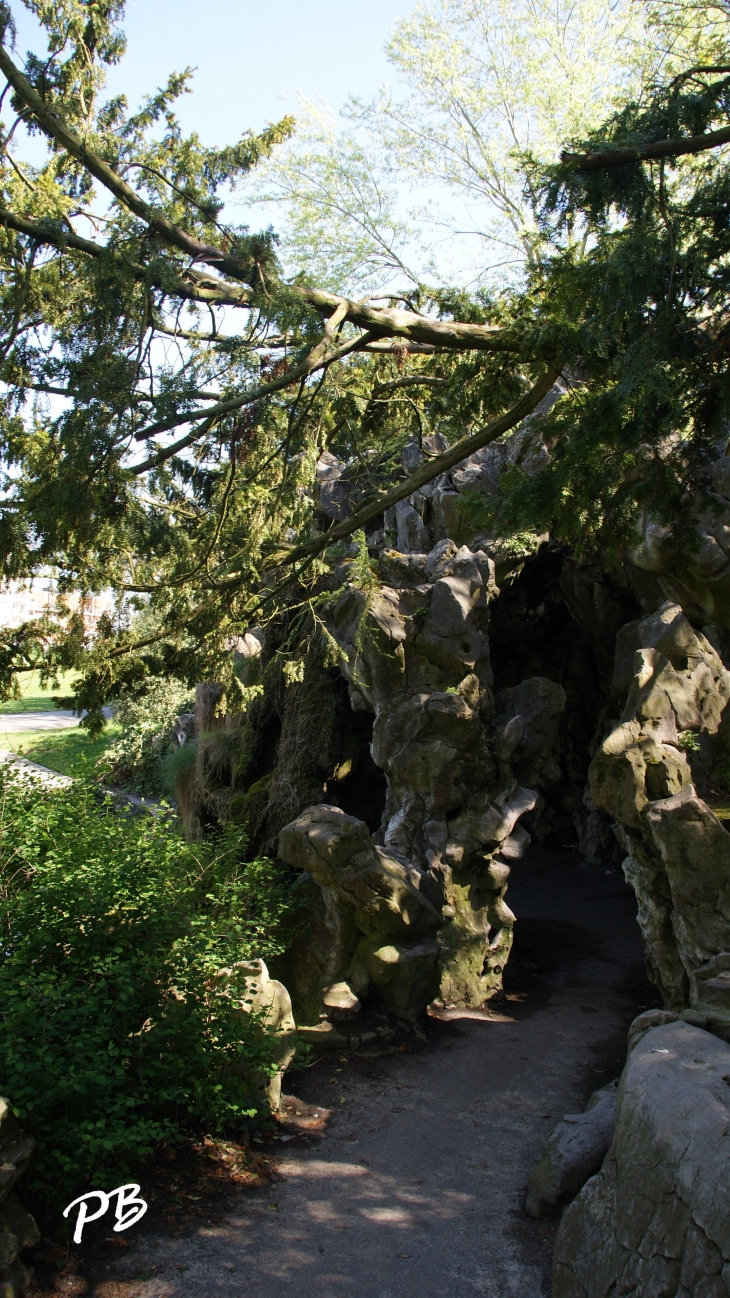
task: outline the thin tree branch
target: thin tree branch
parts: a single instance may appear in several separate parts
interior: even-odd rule
[[[130,466],[126,472],[131,476],[138,476],[159,466],[182,450],[204,437],[216,421],[215,419],[209,419],[202,427],[197,426],[189,433],[169,446],[152,455],[146,460]]]
[[[155,275],[152,268],[126,258],[114,250],[78,235],[55,228],[48,221],[36,220],[20,216],[0,205],[0,224],[45,245],[55,247],[61,251],[71,248],[97,259],[107,259],[131,271],[135,277],[163,290],[167,294],[193,301],[241,307],[251,307],[251,293],[241,285],[235,285],[190,271],[185,271],[185,278],[176,279],[167,269],[164,277]]]
[[[450,380],[444,378],[415,375],[404,377],[377,385],[373,390],[372,396],[375,398],[392,391],[413,386],[450,387]]]
[[[448,471],[477,450],[491,443],[529,416],[552,387],[559,375],[559,370],[550,368],[538,380],[531,390],[508,412],[475,434],[462,439],[440,456],[428,460],[410,477],[386,493],[379,493],[354,514],[325,533],[301,545],[272,558],[272,566],[284,566],[311,559],[334,542],[345,538],[392,505],[405,498],[441,474]],[[110,656],[116,658],[168,638],[174,633],[168,628],[151,636],[119,646],[112,650]],[[200,602],[188,616],[176,620],[176,631],[186,627],[215,607],[218,599],[214,598]],[[217,592],[232,591],[241,586],[246,578],[236,575],[216,584]]]
[[[559,376],[559,370],[550,368],[541,376],[533,387],[512,409],[474,434],[461,439],[441,455],[426,459],[414,474],[388,491],[379,493],[348,518],[337,524],[327,532],[272,559],[272,564],[291,564],[305,558],[311,558],[332,543],[349,535],[438,476],[449,471],[478,450],[494,441],[529,416],[551,389]]]
[[[331,335],[326,331],[322,339],[298,365],[293,366],[274,379],[214,405],[203,411],[185,412],[135,433],[135,441],[145,440],[185,423],[212,416],[218,417],[239,409],[243,406],[271,395],[309,376],[322,368],[364,347],[369,339],[367,334],[349,340],[336,348],[331,348]]]

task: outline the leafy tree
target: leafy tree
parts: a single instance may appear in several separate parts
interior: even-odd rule
[[[153,675],[232,680],[230,647],[240,633],[285,602],[311,616],[328,563],[326,547],[379,520],[384,509],[530,414],[561,370],[572,387],[545,422],[553,460],[535,480],[515,468],[489,509],[474,501],[482,525],[517,531],[548,525],[578,547],[618,551],[632,539],[640,511],[649,511],[689,538],[688,493],[699,484],[725,416],[724,340],[728,169],[719,149],[727,139],[727,14],[720,2],[692,36],[693,4],[655,6],[644,13],[664,53],[641,92],[577,139],[561,164],[522,154],[526,194],[535,211],[524,282],[500,293],[449,291],[412,282],[404,296],[358,299],[282,271],[275,234],[224,222],[224,195],[292,134],[290,118],[221,151],[204,148],[196,136],[183,137],[173,109],[188,74],[175,75],[137,111],[101,100],[104,67],[121,55],[120,5],[73,0],[33,3],[50,43],[47,56],[27,55],[24,72],[12,47],[12,14],[5,8],[0,67],[6,79],[0,207],[0,367],[5,484],[0,527],[6,575],[20,575],[54,564],[63,589],[93,590],[110,584],[141,612],[133,629],[122,609],[89,646],[79,616],[5,632],[0,649],[0,683],[9,691],[15,675],[41,661],[47,674],[69,665],[82,668],[75,699],[97,726],[101,703]],[[348,460],[359,509],[326,529],[310,489],[315,461],[325,446]],[[404,482],[398,464],[402,444],[439,426],[454,444]],[[46,163],[32,167],[13,152],[22,125],[49,141]],[[444,11],[470,21],[486,11],[465,1]],[[552,123],[571,123],[570,96],[561,110],[556,93]],[[381,249],[395,246],[386,229]]]
[[[281,277],[274,234],[222,223],[223,194],[293,130],[290,118],[221,150],[205,149],[195,135],[183,137],[173,109],[189,74],[175,75],[135,113],[121,100],[102,102],[103,72],[123,51],[119,4],[65,1],[32,5],[48,34],[48,56],[27,55],[23,73],[12,51],[12,15],[4,8],[0,67],[8,82],[3,105],[13,113],[3,130],[0,278],[2,426],[5,485],[0,532],[6,575],[18,577],[49,563],[59,568],[61,586],[87,590],[109,585],[142,603],[150,633],[136,640],[108,621],[89,652],[80,618],[67,618],[63,635],[44,623],[7,634],[0,656],[3,681],[41,660],[48,673],[72,664],[85,669],[76,702],[88,708],[90,725],[100,724],[100,702],[151,671],[194,677],[220,671],[231,641],[249,622],[255,594],[287,535],[302,536],[314,520],[307,490],[315,458],[335,428],[352,427],[373,401],[377,410],[406,353],[482,351],[500,367],[512,344],[484,308],[457,322],[446,304],[431,314],[334,295]],[[366,479],[374,477],[366,453],[377,450],[387,469],[399,442],[387,420],[358,446]],[[12,152],[20,124],[48,138],[48,158],[42,166],[23,163]],[[328,382],[331,368],[346,357],[360,358]],[[519,398],[529,381],[524,376],[506,387]],[[501,411],[505,385],[496,384],[493,404]]]
[[[322,105],[303,102],[298,133],[266,161],[248,183],[254,195],[278,206],[278,228],[292,263],[323,284],[353,292],[414,289],[421,281],[500,285],[521,283],[525,264],[532,265],[539,240],[532,193],[524,184],[524,153],[550,164],[565,141],[598,126],[611,110],[659,77],[668,77],[690,64],[714,62],[724,39],[725,9],[691,2],[659,4],[647,0],[501,0],[432,0],[396,23],[386,48],[395,78],[371,103],[347,103],[340,126]]]

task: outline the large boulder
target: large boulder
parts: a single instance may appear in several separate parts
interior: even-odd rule
[[[589,1178],[598,1171],[610,1147],[614,1133],[618,1084],[614,1082],[593,1093],[583,1113],[565,1115],[556,1125],[546,1142],[540,1159],[529,1174],[526,1207],[528,1213],[535,1218],[551,1216],[580,1190]]]
[[[305,957],[313,943],[311,929],[295,946],[288,963],[296,1008],[306,1022],[316,1021],[321,1015],[348,1013],[373,984],[388,1008],[403,1021],[414,1021],[438,992],[438,946],[435,935],[442,923],[440,891],[434,878],[425,870],[373,842],[365,823],[326,803],[310,808],[280,832],[279,857],[304,875],[299,885],[310,879],[322,900],[313,910],[319,918],[316,965]]]
[[[599,1173],[590,1179],[565,1212],[555,1242],[552,1298],[617,1298],[621,1294],[645,1298],[728,1298],[730,1285],[730,1047],[715,1036],[678,1019],[644,1030],[641,1021],[649,1014],[633,1024],[633,1044],[619,1087],[614,1141]]]

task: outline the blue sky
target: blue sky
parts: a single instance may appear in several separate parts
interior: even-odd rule
[[[196,0],[129,0],[124,26],[129,49],[121,65],[110,73],[109,88],[114,94],[123,90],[132,104],[164,82],[170,71],[197,66],[193,93],[180,103],[179,113],[185,129],[197,129],[207,144],[231,143],[247,128],[257,129],[293,110],[299,90],[309,97],[320,95],[337,110],[352,92],[369,98],[390,75],[383,47],[394,22],[411,11],[415,0],[366,0],[360,3],[344,0]],[[34,23],[19,0],[10,0],[18,28],[18,54],[35,45]]]

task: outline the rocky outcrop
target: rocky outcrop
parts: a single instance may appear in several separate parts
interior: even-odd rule
[[[637,896],[639,921],[645,941],[648,967],[669,1008],[688,1011],[691,1020],[730,1037],[730,845],[730,835],[696,790],[706,779],[730,692],[730,675],[706,637],[693,629],[677,604],[664,603],[655,614],[626,626],[617,638],[615,689],[629,688],[623,715],[602,743],[590,767],[591,794],[595,806],[615,817],[626,856],[623,869]]]
[[[19,1257],[21,1251],[37,1244],[40,1239],[40,1232],[33,1218],[15,1199],[14,1192],[17,1182],[29,1165],[35,1146],[33,1138],[23,1131],[13,1115],[9,1102],[0,1096],[0,1294],[5,1298],[21,1298],[30,1283],[31,1276]]]
[[[537,793],[515,779],[514,763],[522,753],[529,770],[549,765],[555,718],[564,699],[560,688],[538,677],[524,683],[513,699],[506,695],[497,710],[493,696],[488,637],[489,603],[497,594],[493,561],[447,539],[427,553],[382,552],[379,564],[380,583],[348,585],[326,613],[328,630],[340,647],[353,711],[374,713],[372,757],[387,777],[388,791],[381,827],[371,838],[362,822],[325,805],[312,808],[280,833],[279,855],[304,873],[318,928],[317,952],[300,961],[294,1000],[310,1016],[324,1012],[322,999],[331,985],[346,982],[356,998],[372,985],[398,1017],[414,1019],[433,996],[450,1005],[481,1006],[499,987],[511,944],[513,917],[504,899],[509,871],[530,841],[518,820],[536,803]],[[389,899],[375,905],[373,894]]]
[[[617,1096],[617,1081],[593,1093],[582,1113],[566,1115],[555,1127],[548,1138],[539,1161],[529,1174],[526,1211],[535,1218],[551,1216],[580,1190],[589,1178],[598,1171],[611,1145],[614,1133]]]
[[[629,555],[637,590],[661,592],[664,596],[681,605],[694,622],[712,624],[726,632],[730,630],[730,458],[723,454],[713,465],[704,490],[697,492],[693,508],[698,544],[690,549],[679,545],[672,536],[671,529],[647,515],[640,524],[640,539]]]
[[[377,988],[387,1008],[402,1020],[415,1019],[437,993],[439,985],[437,931],[442,922],[440,889],[431,874],[395,853],[374,844],[365,824],[335,807],[322,805],[310,808],[280,833],[279,854],[284,861],[304,873],[317,887],[308,914],[317,920],[315,941],[310,927],[302,954],[295,949],[288,963],[291,991],[306,1020],[315,1021],[321,1012],[340,1018],[353,1016],[371,985]]]
[[[635,1020],[632,1047],[619,1087],[614,1141],[599,1173],[590,1179],[564,1214],[555,1243],[552,1298],[617,1298],[620,1293],[638,1298],[726,1298],[730,1291],[730,1098],[730,1048],[718,1038],[679,1019],[646,1029],[641,1020],[652,1022],[652,1013]]]

